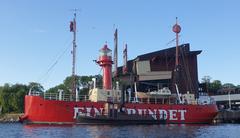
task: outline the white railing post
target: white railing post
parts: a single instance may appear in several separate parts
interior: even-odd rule
[[[59,93],[58,100],[62,101],[60,100],[62,100],[63,90],[59,89],[58,91]]]
[[[76,90],[76,102],[80,101],[79,100],[79,96],[78,92],[80,91]]]
[[[93,87],[95,90],[96,86],[96,78],[92,78],[93,83]]]
[[[31,95],[32,88],[30,88],[28,94],[29,95]]]
[[[116,90],[119,90],[119,83],[120,82],[116,81]]]
[[[137,85],[135,81],[134,85],[135,91],[135,102],[138,102],[137,89]]]
[[[127,89],[128,93],[128,99],[129,97],[128,101],[129,100],[128,102],[131,102],[131,89]]]

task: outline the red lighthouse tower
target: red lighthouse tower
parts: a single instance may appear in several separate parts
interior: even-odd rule
[[[112,63],[113,65],[112,56],[112,50],[110,50],[107,46],[107,44],[105,44],[104,47],[99,50],[100,54],[99,56],[99,60],[97,62],[103,69],[103,89],[112,89]]]

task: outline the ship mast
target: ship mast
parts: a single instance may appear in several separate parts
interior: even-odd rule
[[[175,85],[178,98],[179,103],[182,104],[182,102],[180,96],[179,90],[178,88],[178,84],[177,86],[179,79],[179,69],[180,71],[179,67],[180,69],[179,64],[179,36],[178,34],[180,33],[181,29],[180,25],[178,25],[177,18],[176,16],[176,24],[174,25],[172,29],[173,31],[176,35],[176,48],[175,63],[175,70],[173,71],[175,71],[174,75],[175,73],[175,78],[174,82],[175,80]]]
[[[177,33],[176,34],[176,55],[175,59],[176,57],[175,62],[176,60],[175,66],[178,67],[179,65],[179,35],[178,34],[180,33],[181,29],[180,25],[178,25],[177,18],[176,16],[176,23],[173,27],[173,32]]]
[[[74,17],[73,21],[70,22],[70,32],[73,32],[73,42],[72,57],[72,92],[71,96],[72,96],[71,100],[73,100],[73,97],[76,93],[76,77],[75,73],[76,59],[76,46],[77,48],[76,41],[76,12],[74,13]]]
[[[118,30],[116,27],[114,35],[114,74],[115,80],[118,76]]]

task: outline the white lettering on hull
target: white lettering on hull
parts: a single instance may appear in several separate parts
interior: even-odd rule
[[[180,120],[185,120],[185,113],[188,111],[184,110],[178,110],[179,113],[180,111]]]
[[[133,114],[143,115],[144,116],[148,115],[152,117],[156,120],[163,120],[161,119],[168,120],[166,119],[176,121],[180,120],[183,121],[185,120],[185,115],[187,112],[187,110],[181,110],[173,109],[169,110],[163,109],[139,109],[125,108],[125,112],[130,115]],[[76,119],[78,115],[83,114],[87,116],[92,116],[104,114],[103,112],[104,112],[103,108],[97,109],[99,108],[85,107],[87,108],[81,107],[74,107],[74,114],[73,118]]]
[[[177,110],[168,110],[169,112],[169,120],[178,120],[176,113],[177,113]]]
[[[166,120],[168,117],[167,111],[165,110],[159,109],[160,119]]]
[[[135,109],[131,109],[127,108],[126,111],[127,109],[127,114],[130,114],[128,115],[132,114],[136,114],[136,110]]]
[[[84,108],[82,107],[74,107],[74,117],[72,118],[76,119],[79,113],[83,113]]]

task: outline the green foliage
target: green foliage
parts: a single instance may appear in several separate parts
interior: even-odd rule
[[[204,76],[202,79],[202,83],[206,83],[209,84],[211,80],[211,77],[209,76]]]
[[[220,80],[214,80],[214,81],[210,83],[209,87],[210,91],[216,91],[222,88],[222,84]]]
[[[12,85],[6,84],[1,88],[0,93],[0,104],[2,107],[2,112],[5,113],[15,112],[18,113],[23,112],[24,102],[24,96],[27,94],[28,90],[28,86],[22,84],[18,84]]]
[[[240,85],[237,85],[236,88],[240,89]]]
[[[230,83],[226,83],[221,86],[224,88],[236,88],[236,86],[234,84]]]
[[[89,93],[89,89],[87,88],[83,88],[81,89],[80,90],[79,96],[80,95],[88,95]]]
[[[34,82],[30,82],[28,86],[30,90],[31,88],[31,91],[42,92],[44,92],[44,89],[42,85],[38,83]]]
[[[216,93],[219,89],[224,88],[231,88],[235,89],[236,88],[240,88],[240,85],[235,86],[234,84],[230,83],[228,83],[222,84],[220,80],[213,80],[211,83],[211,79],[213,79],[209,76],[204,76],[202,79],[202,83],[205,83],[206,84],[206,88],[207,92],[212,92]]]
[[[91,75],[89,76],[75,76],[76,84],[77,87],[80,88],[80,95],[88,95],[89,88],[90,86],[89,82],[92,81],[92,78],[97,78],[97,84],[102,85],[102,77],[101,75],[97,75],[93,76]],[[48,93],[58,93],[59,88],[60,89],[63,90],[65,94],[68,93],[70,93],[72,88],[73,77],[71,76],[67,76],[69,77],[66,77],[62,84],[56,86],[46,91]]]
[[[70,89],[68,89],[64,84],[60,84],[56,86],[47,90],[46,93],[58,93],[58,90],[63,90],[65,94],[70,93]]]
[[[68,91],[72,89],[72,86],[74,78],[72,76],[68,76],[68,78],[67,76],[63,82],[63,84],[62,85],[66,88],[63,88],[63,90],[67,89]],[[75,76],[76,86],[79,86],[80,84],[80,76]]]
[[[28,92],[30,88],[37,91],[38,89],[38,92],[42,92],[43,91],[43,87],[40,84],[32,82],[28,84],[30,85],[16,84],[12,85],[8,84],[3,85],[5,86],[0,87],[0,108],[2,108],[2,113],[22,113],[24,109],[24,97]]]

